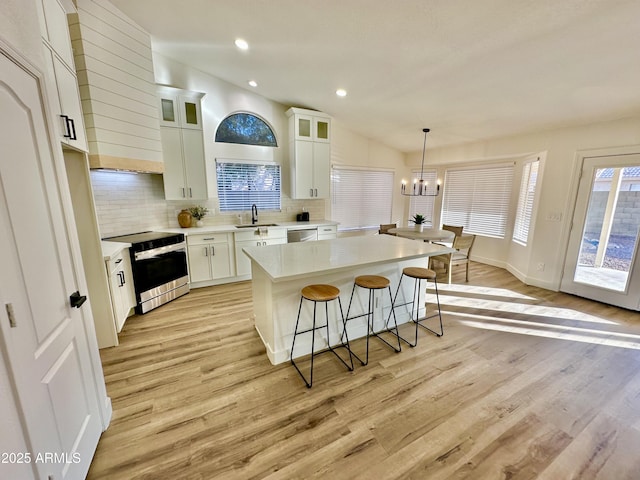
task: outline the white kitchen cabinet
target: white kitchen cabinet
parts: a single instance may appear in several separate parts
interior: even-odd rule
[[[262,228],[254,227],[244,229],[240,232],[235,233],[236,273],[237,276],[251,275],[251,261],[244,253],[242,249],[246,247],[274,245],[287,243],[287,232],[286,228]]]
[[[168,87],[158,87],[158,97],[161,126],[175,127],[189,129],[202,130],[201,98],[204,94]]]
[[[305,141],[314,141],[322,143],[330,143],[330,117],[324,113],[308,110],[296,108],[292,108],[287,111],[287,115],[294,120],[291,125],[293,135],[293,139]]]
[[[207,190],[205,160],[203,139],[201,131],[170,127],[160,127],[164,161],[164,170],[163,177],[165,196],[166,200],[183,200],[187,199],[198,200],[204,200],[208,198]]]
[[[107,267],[109,274],[109,282],[111,298],[114,315],[114,320],[118,334],[122,329],[126,320],[131,313],[136,303],[129,252],[127,248],[107,261]]]
[[[337,226],[333,225],[319,225],[318,228],[318,240],[322,240],[333,239],[337,238]]]
[[[167,87],[159,87],[157,92],[159,105],[161,139],[163,151],[164,167],[163,179],[165,190],[165,199],[170,200],[204,200],[208,198],[201,110],[201,99],[203,94]]]
[[[289,118],[291,198],[300,199],[329,198],[330,190],[330,118],[324,113],[295,108],[291,108],[286,112]]]
[[[52,101],[55,115],[58,121],[57,126],[61,142],[76,149],[87,152],[88,148],[76,73],[67,20],[67,13],[61,3],[57,0],[43,0],[41,12],[41,30],[43,41],[43,53],[47,64],[48,76],[52,82],[51,90],[54,94]]]
[[[235,275],[235,268],[233,252],[233,239],[231,234],[218,234],[211,233],[207,234],[187,235],[187,244],[189,264],[189,273],[191,282],[199,282],[220,279],[230,277]]]

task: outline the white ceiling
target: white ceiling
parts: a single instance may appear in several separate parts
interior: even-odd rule
[[[254,79],[258,82],[257,93],[282,104],[323,110],[349,129],[404,151],[422,150],[422,127],[431,127],[427,147],[455,144],[524,132],[626,117],[640,113],[640,0],[176,0],[110,0],[113,4],[150,33],[154,50],[251,91],[246,81]],[[251,49],[243,53],[233,45],[237,36],[248,40]],[[340,99],[334,94],[337,88],[347,89],[348,96]]]

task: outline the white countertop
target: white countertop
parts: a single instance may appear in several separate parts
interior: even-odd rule
[[[323,274],[365,265],[410,259],[452,252],[453,250],[445,246],[386,235],[372,235],[325,240],[265,246],[245,247],[243,250],[255,263],[261,267],[274,282],[289,280],[317,274]]]
[[[183,228],[172,228],[162,229],[161,231],[173,233],[181,233],[187,236],[190,235],[214,233],[231,233],[240,232],[248,229],[248,223],[241,226],[245,228],[235,228],[239,226],[230,224],[228,225],[216,225],[199,227]],[[271,222],[276,225],[272,225],[268,222],[270,226],[269,228],[277,228],[279,227],[288,229],[295,228],[312,228],[325,225],[337,225],[340,223],[326,220],[321,220],[319,221],[297,222],[298,221],[282,222]],[[260,222],[254,227],[257,227],[264,223]]]
[[[105,241],[101,241],[101,249],[103,254],[104,260],[107,261],[116,256],[123,250],[131,247],[131,243],[117,242]]]

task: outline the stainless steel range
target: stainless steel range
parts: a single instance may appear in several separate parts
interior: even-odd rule
[[[161,232],[143,232],[135,234],[107,238],[103,240],[117,242],[131,243],[130,251],[132,270],[137,303],[136,313],[143,314],[155,308],[189,292],[186,245],[184,234]]]

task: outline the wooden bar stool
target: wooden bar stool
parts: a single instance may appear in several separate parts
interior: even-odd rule
[[[393,349],[397,352],[401,352],[400,338],[396,319],[392,307],[389,318],[385,325],[385,329],[376,332],[374,328],[374,294],[375,290],[388,289],[391,306],[393,302],[390,286],[390,282],[386,277],[374,275],[363,275],[355,278],[347,313],[345,320],[344,334],[346,335],[346,325],[348,320],[367,316],[366,355],[365,362],[354,353],[352,353],[361,363],[364,366],[368,364],[369,354],[369,337],[374,336]],[[354,294],[356,287],[368,289],[368,305],[367,312],[353,317],[349,317]],[[389,321],[392,313],[393,313],[395,328],[395,335],[398,342],[398,348],[392,345],[378,334],[389,332],[393,333],[389,326]]]
[[[443,329],[436,276],[436,272],[427,268],[417,267],[407,267],[403,269],[396,293],[394,297],[391,310],[392,312],[398,307],[411,304],[411,319],[415,324],[415,341],[412,343],[401,337],[401,339],[412,347],[417,346],[418,334],[418,325],[439,337],[443,335]],[[437,312],[431,315],[427,315],[425,303],[425,317],[418,318],[419,312],[421,284],[422,280],[428,281],[430,280],[434,282],[437,305]],[[412,301],[401,304],[396,303],[404,276],[415,279]],[[440,332],[435,331],[424,325],[420,322],[436,317],[434,316],[439,316]],[[414,308],[415,310],[415,319],[414,316]]]
[[[346,334],[345,323],[343,312],[340,299],[340,290],[335,286],[323,284],[312,284],[304,287],[301,291],[301,295],[299,308],[291,350],[291,362],[298,372],[304,381],[307,387],[311,389],[313,378],[313,364],[315,355],[329,351],[333,352],[336,357],[346,366],[349,371],[353,371],[353,361],[348,338]],[[342,343],[339,347],[345,347],[349,353],[350,365],[345,362],[336,352],[330,344],[329,319],[328,310],[328,302],[338,299],[343,329],[343,335],[346,339],[346,343]],[[311,356],[310,375],[308,382],[294,360],[294,350],[296,338],[299,334],[312,332]],[[313,302],[313,321],[312,328],[304,330],[298,331],[298,328],[303,300],[307,300]],[[315,353],[315,331],[326,327],[326,335],[327,349]],[[318,301],[325,303],[325,314],[326,320],[324,325],[316,326],[316,309]]]

